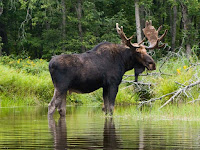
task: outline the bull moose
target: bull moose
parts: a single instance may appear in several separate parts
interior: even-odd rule
[[[79,54],[66,54],[55,56],[50,60],[49,65],[49,69],[54,86],[54,94],[52,99],[48,106],[48,115],[49,117],[53,116],[56,107],[61,117],[66,115],[66,97],[67,91],[71,92],[84,93],[89,93],[94,91],[102,87],[103,89],[103,96],[104,104],[103,109],[106,114],[112,114],[114,108],[115,100],[118,90],[119,85],[125,72],[134,68],[135,72],[135,81],[137,82],[139,74],[143,72],[146,68],[149,70],[155,70],[156,68],[155,63],[151,56],[147,54],[146,49],[152,49],[164,47],[158,43],[163,39],[167,32],[167,29],[162,36],[158,37],[158,33],[162,26],[159,27],[158,30],[155,29],[151,21],[146,21],[145,29],[144,27],[143,31],[145,36],[148,40],[150,44],[149,46],[143,45],[144,39],[139,43],[131,43],[132,36],[128,39],[123,31],[123,27],[119,27],[117,22],[116,25],[116,29],[118,33],[121,38],[122,42],[121,44],[116,44],[107,42],[103,42],[94,47],[93,49],[83,53]]]

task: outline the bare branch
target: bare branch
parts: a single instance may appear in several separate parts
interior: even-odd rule
[[[136,82],[128,80],[122,80],[122,83],[132,83],[136,85],[145,85],[152,86],[154,84],[150,83],[138,82]]]
[[[177,91],[169,93],[168,93],[164,95],[162,95],[162,96],[158,98],[154,98],[147,101],[141,101],[139,107],[140,107],[145,104],[147,104],[153,102],[157,100],[160,100],[165,97],[171,95],[175,93]]]
[[[197,64],[190,64],[192,65],[185,70],[187,71],[192,68],[197,66],[200,65],[200,63],[195,63]]]
[[[166,102],[158,109],[160,109],[167,105],[167,104],[173,100],[174,100],[175,97],[179,95],[182,91],[182,89],[178,89],[180,90],[177,90],[173,96]]]
[[[175,83],[180,85],[184,87],[185,87],[185,85],[180,83],[176,81],[175,82]]]
[[[189,86],[185,86],[181,88],[180,88],[177,90],[173,92],[165,94],[158,98],[154,98],[147,101],[144,101],[140,102],[138,107],[140,107],[145,104],[148,104],[157,100],[160,100],[165,97],[171,95],[173,95],[169,100],[162,105],[159,109],[161,109],[176,98],[178,96],[182,93],[183,93],[188,97],[189,97],[187,93],[186,94],[186,90],[190,88],[199,84],[200,84],[200,80],[199,80],[195,82],[188,85]],[[191,103],[197,101],[195,100],[192,101],[188,103]]]
[[[173,100],[175,100],[173,99],[181,93],[194,86],[200,84],[200,80],[194,83],[190,84],[189,85],[182,88],[178,89],[172,97],[159,108],[160,109],[167,105],[167,104]]]
[[[25,28],[25,24],[29,22],[28,21],[32,19],[31,12],[30,6],[29,8],[28,6],[26,16],[24,21],[21,23],[18,33],[20,39],[25,39],[26,35]]]
[[[196,101],[200,101],[200,99],[197,99],[193,100],[187,103],[195,103]]]

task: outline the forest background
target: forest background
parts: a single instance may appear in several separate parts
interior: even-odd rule
[[[49,60],[51,56],[63,53],[78,53],[86,51],[92,48],[99,43],[103,41],[107,41],[116,43],[120,43],[120,39],[116,33],[115,24],[117,23],[124,26],[124,31],[128,36],[137,35],[133,41],[134,42],[140,41],[143,37],[141,30],[145,25],[145,20],[152,20],[154,26],[157,28],[161,25],[163,25],[163,29],[168,29],[169,31],[165,39],[165,43],[168,43],[168,50],[175,51],[182,47],[187,54],[191,54],[192,49],[194,46],[199,47],[200,39],[200,4],[199,0],[133,0],[129,1],[125,0],[9,0],[5,1],[1,0],[0,5],[0,35],[2,39],[2,48],[0,55],[11,55],[11,54],[23,57],[28,56],[32,59],[37,58],[43,58]],[[166,54],[166,48],[158,51],[161,57]],[[165,30],[161,30],[161,34]]]

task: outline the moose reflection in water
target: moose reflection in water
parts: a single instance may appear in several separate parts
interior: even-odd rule
[[[48,120],[49,128],[52,134],[54,141],[54,146],[55,150],[59,150],[64,149],[67,147],[67,134],[66,123],[66,119],[64,117],[60,117],[60,119],[59,119],[57,124],[54,119],[55,118],[48,118]]]
[[[72,139],[67,139],[67,130],[66,121],[65,117],[60,117],[57,124],[56,121],[55,122],[54,118],[48,118],[49,128],[53,137],[54,145],[54,149],[57,150],[61,150],[69,148],[72,149],[82,148],[87,149],[94,149],[98,148],[109,149],[116,149],[120,148],[120,141],[117,136],[115,130],[115,126],[114,121],[112,117],[106,117],[105,119],[103,135],[103,139],[99,140],[94,139],[93,136],[87,137],[75,137]]]
[[[115,126],[114,121],[112,117],[107,117],[109,118],[105,118],[104,128],[103,139],[103,147],[106,149],[116,149],[120,148],[120,143],[118,138],[117,140],[117,136],[115,130]]]

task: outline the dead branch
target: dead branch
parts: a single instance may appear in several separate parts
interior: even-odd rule
[[[139,91],[142,90],[142,86],[148,86],[149,90],[150,88],[153,84],[151,83],[137,82],[132,81],[128,80],[122,80],[122,83],[132,83],[132,84],[121,89],[122,90],[123,90],[130,87],[134,85],[138,88]]]
[[[174,100],[175,97],[179,95],[182,91],[184,89],[181,89],[177,90],[173,96],[166,102],[158,109],[164,108],[163,107],[173,100]]]
[[[169,100],[162,105],[159,109],[161,109],[176,98],[178,95],[179,97],[179,94],[183,93],[187,95],[185,96],[188,96],[185,91],[192,87],[197,85],[200,84],[200,80],[197,81],[186,86],[185,85],[183,86],[183,84],[181,84],[182,87],[175,91],[170,93],[168,93],[158,98],[151,99],[147,101],[144,101],[140,102],[139,107],[140,107],[145,104],[147,104],[153,102],[157,100],[160,100],[165,97],[171,95],[173,95]]]
[[[184,87],[185,87],[185,85],[180,83],[176,81],[175,82],[175,83],[180,85]]]
[[[174,94],[176,91],[174,92],[168,93],[164,95],[162,95],[162,96],[158,98],[154,98],[146,101],[141,101],[139,105],[139,107],[140,107],[145,104],[147,104],[153,102],[157,100],[162,100],[162,98],[163,98],[170,95]]]
[[[196,99],[188,102],[189,103],[195,103],[196,101],[200,101],[200,99]]]
[[[128,80],[122,80],[122,83],[132,83],[136,85],[143,85],[152,86],[154,84],[150,83],[138,82],[136,82]]]
[[[173,100],[175,100],[173,99],[181,93],[184,92],[188,89],[196,85],[200,84],[200,79],[199,81],[189,84],[189,85],[182,88],[179,88],[172,97],[159,108],[160,109],[167,105],[167,104]]]
[[[152,73],[141,74],[138,76],[156,76],[154,75],[159,76],[163,75],[172,76],[172,74],[162,73],[154,72]],[[125,77],[125,79],[129,77],[134,77],[136,75],[124,75]]]
[[[25,24],[29,22],[29,20],[33,19],[32,18],[31,14],[31,10],[29,6],[28,7],[26,11],[26,15],[25,19],[21,24],[19,29],[18,34],[19,39],[25,39],[26,35],[25,28]]]
[[[185,70],[187,71],[192,68],[197,66],[200,65],[200,63],[195,63],[197,64],[190,64],[192,65]]]

